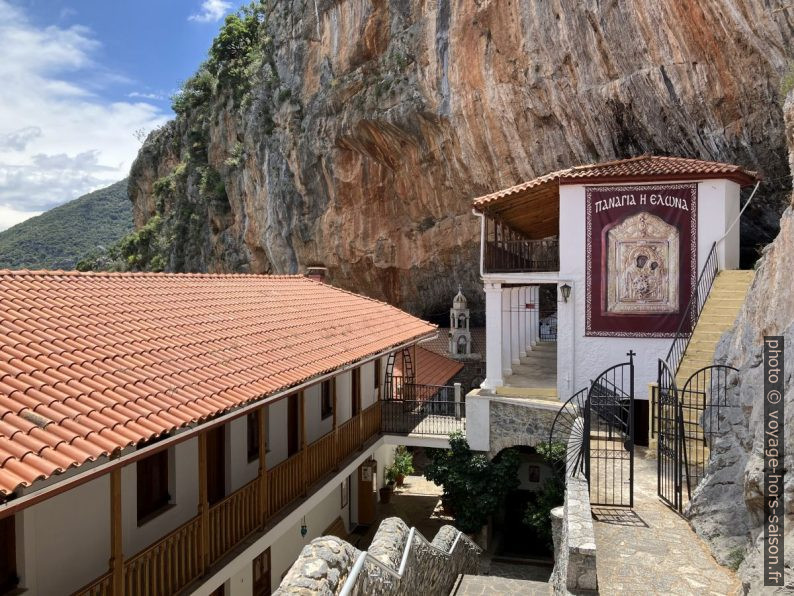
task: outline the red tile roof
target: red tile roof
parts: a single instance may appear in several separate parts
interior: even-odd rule
[[[462,370],[464,365],[460,362],[444,356],[430,350],[418,346],[416,347],[415,378],[415,383],[423,385],[447,385],[456,374]],[[398,376],[402,376],[401,366],[402,362],[400,358],[396,358],[394,374]]]
[[[298,276],[183,274],[136,274],[0,271],[0,495],[152,437],[209,418],[247,402],[271,395],[334,369],[435,332],[435,327],[388,305]]]
[[[662,180],[682,180],[694,177],[707,179],[724,178],[732,180],[743,186],[758,180],[757,173],[737,165],[686,158],[644,155],[638,157],[578,166],[556,171],[523,183],[474,199],[474,207],[483,210],[502,199],[552,183],[565,184],[575,184],[589,182],[645,180],[649,179]]]

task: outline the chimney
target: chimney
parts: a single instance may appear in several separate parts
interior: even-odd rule
[[[313,280],[318,282],[325,283],[327,272],[327,268],[322,266],[312,266],[307,268],[306,273],[306,277]]]

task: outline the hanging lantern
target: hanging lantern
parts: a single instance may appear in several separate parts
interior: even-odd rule
[[[308,532],[305,515],[302,520],[300,531],[302,538],[305,538]]]

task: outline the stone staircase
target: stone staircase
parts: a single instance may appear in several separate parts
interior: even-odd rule
[[[524,357],[520,358],[520,363],[512,365],[513,374],[504,379],[504,385],[496,388],[495,394],[499,396],[541,399],[558,402],[556,383],[557,357],[557,342],[540,342]]]
[[[688,378],[698,370],[713,363],[717,344],[723,333],[732,327],[754,276],[754,271],[736,270],[723,270],[717,275],[680,364],[676,376],[676,384],[681,390]]]

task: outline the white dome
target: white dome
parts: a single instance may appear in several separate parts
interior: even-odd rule
[[[466,297],[462,294],[462,290],[459,285],[459,290],[457,294],[453,300],[453,308],[460,309],[467,309],[467,301]]]

